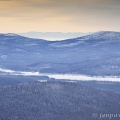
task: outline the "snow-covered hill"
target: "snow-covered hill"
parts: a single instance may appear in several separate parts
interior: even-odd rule
[[[59,73],[68,74],[66,73],[75,74],[81,74],[105,76],[106,75],[115,76],[120,74],[120,60],[119,62],[120,54],[120,32],[102,31],[93,34],[76,38],[69,39],[61,41],[48,41],[40,39],[34,39],[21,36],[14,34],[0,34],[0,67],[2,68],[6,68],[14,70],[19,70],[36,71],[44,73]]]
[[[109,120],[110,118],[109,116],[105,117],[101,116],[105,114],[110,115],[108,114],[118,116],[116,117],[112,117],[112,120],[116,120],[116,118],[119,119],[120,103],[120,95],[115,93],[103,91],[83,86],[79,84],[75,83],[54,82],[32,82],[34,83],[20,84],[21,85],[8,86],[0,87],[0,119],[3,120],[17,120],[15,119],[24,120],[99,120],[97,119],[105,120]]]

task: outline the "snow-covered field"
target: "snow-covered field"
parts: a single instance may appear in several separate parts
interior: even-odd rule
[[[109,81],[116,82],[120,82],[120,77],[116,76],[88,76],[84,75],[70,74],[53,74],[49,75],[51,74],[46,75],[50,78],[61,79],[77,80],[82,80],[83,81],[87,80],[87,81],[91,80],[102,81]]]
[[[12,75],[16,75],[31,76],[48,76],[49,78],[62,79],[71,80],[75,80],[90,81],[94,80],[99,81],[109,81],[116,82],[120,82],[120,76],[91,76],[76,74],[54,74],[50,73],[52,74],[48,73],[43,73],[35,72],[17,71],[6,69],[4,69],[0,68],[0,72],[3,72],[0,74],[6,75],[7,74]]]

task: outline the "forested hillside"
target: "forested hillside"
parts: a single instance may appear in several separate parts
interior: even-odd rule
[[[8,86],[0,87],[0,120],[97,120],[99,116],[100,113],[119,113],[120,109],[120,104],[119,99],[120,101],[120,95],[113,93],[103,91],[82,86],[81,85],[76,83],[52,82],[43,83],[37,82],[32,82],[34,83],[29,83],[18,85],[12,86]],[[95,112],[99,115],[97,117],[93,116]],[[102,119],[107,120],[107,118]]]

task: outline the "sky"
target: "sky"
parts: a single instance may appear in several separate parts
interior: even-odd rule
[[[17,33],[33,31],[44,32],[92,32],[104,30],[105,31],[120,31],[120,0],[0,0],[0,33]]]

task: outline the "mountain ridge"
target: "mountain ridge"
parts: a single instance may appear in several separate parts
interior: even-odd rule
[[[47,40],[54,40],[52,41],[58,40],[62,40],[70,38],[73,38],[85,35],[90,34],[92,33],[88,33],[76,32],[69,32],[65,33],[61,32],[28,32],[26,33],[17,33],[20,35],[32,38],[41,38]]]
[[[103,32],[98,32],[91,35],[84,36],[76,38],[64,40],[65,41],[48,41],[40,39],[36,39],[19,36],[16,37],[16,36],[8,34],[7,36],[1,35],[0,36],[0,60],[1,66],[9,68],[15,70],[14,66],[18,66],[18,68],[23,68],[35,70],[42,72],[53,72],[64,73],[68,72],[73,73],[77,73],[97,75],[115,75],[120,73],[120,69],[119,62],[118,60],[116,65],[114,62],[116,59],[120,57],[120,32],[102,31]],[[107,61],[106,65],[105,66],[103,61]],[[48,69],[47,66],[46,68],[47,64],[51,65]],[[38,63],[38,66],[33,66],[33,65]],[[44,63],[44,68],[43,68],[41,63]],[[108,62],[109,59],[111,59],[111,63]],[[84,62],[84,66],[82,65]],[[116,70],[114,69],[112,68],[116,68]]]
[[[58,42],[66,40],[79,39],[89,37],[93,38],[92,37],[96,38],[94,37],[102,37],[100,36],[105,37],[105,36],[110,37],[116,37],[114,36],[120,37],[120,32],[112,31],[100,31],[86,35],[84,35],[72,38],[68,38],[63,40],[59,40]],[[25,36],[19,35],[21,34],[11,33],[0,33],[0,37],[1,36],[16,37],[14,36],[22,37],[32,39],[37,39],[35,38],[30,38]],[[39,40],[45,40],[46,41],[45,39],[37,38]],[[46,40],[48,41],[50,40]],[[49,32],[48,31],[48,33],[49,33]],[[58,31],[58,33],[59,33],[59,32]],[[60,31],[60,33],[61,33],[61,32]],[[56,41],[57,41],[57,40],[56,39]],[[52,41],[51,40],[51,42],[52,42]],[[53,42],[54,42],[54,41],[53,40]]]

